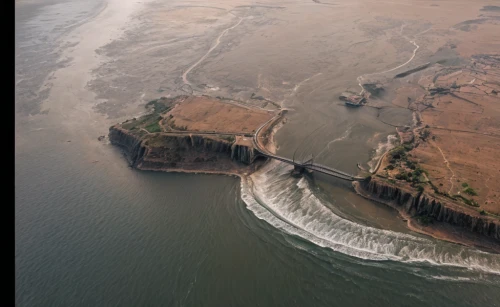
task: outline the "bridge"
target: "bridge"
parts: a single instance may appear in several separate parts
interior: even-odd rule
[[[277,155],[270,152],[261,144],[259,135],[264,128],[277,119],[281,118],[282,113],[281,111],[278,115],[272,118],[258,128],[253,137],[253,143],[254,147],[259,154],[263,156],[283,162],[294,166],[294,172],[299,173],[303,173],[304,170],[314,171],[345,180],[352,181],[362,181],[366,179],[365,177],[361,177],[357,176],[320,164],[313,162],[312,156],[304,161],[298,161]]]

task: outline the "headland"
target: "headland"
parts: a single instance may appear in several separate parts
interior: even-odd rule
[[[254,147],[253,136],[259,129],[266,140],[262,142],[263,146],[267,145],[273,126],[282,120],[283,111],[271,111],[247,106],[241,102],[205,96],[178,96],[173,98],[162,98],[148,102],[146,106],[150,113],[139,118],[134,118],[113,126],[109,129],[109,139],[112,144],[121,147],[131,167],[142,170],[174,172],[214,173],[240,176],[251,173],[264,163],[266,159],[260,156]]]

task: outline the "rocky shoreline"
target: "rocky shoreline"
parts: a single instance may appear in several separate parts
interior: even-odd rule
[[[120,148],[132,168],[149,171],[218,174],[242,177],[257,171],[268,160],[255,149],[251,134],[245,133],[234,134],[197,131],[186,131],[186,127],[177,127],[173,120],[167,121],[172,117],[156,110],[170,110],[176,98],[173,100],[153,101],[155,112],[140,119],[136,119],[112,126],[109,130],[110,143]],[[500,221],[494,218],[455,204],[438,196],[432,196],[424,189],[414,189],[404,184],[395,184],[386,178],[382,179],[375,174],[368,180],[352,184],[358,194],[368,199],[388,205],[397,210],[407,220],[409,229],[441,239],[470,246],[474,246],[500,253]],[[276,152],[272,136],[284,123],[283,112],[279,112],[261,127],[255,128],[254,133],[259,133],[262,128],[262,146]],[[375,173],[386,163],[388,153],[394,159],[393,149],[380,158]],[[402,143],[411,143],[415,140],[412,134],[411,140],[406,140],[406,134],[398,130]],[[406,156],[403,152],[400,156]]]
[[[371,200],[385,204],[395,209],[407,220],[409,229],[440,239],[469,246],[473,246],[495,252],[500,253],[500,223],[498,220],[488,216],[483,216],[476,212],[433,197],[423,193],[412,191],[403,187],[394,185],[373,177],[364,182],[354,182],[353,186],[357,194]]]
[[[253,147],[207,136],[195,135],[179,135],[163,133],[156,133],[150,136],[142,137],[136,135],[116,125],[109,128],[109,142],[122,150],[131,167],[142,170],[150,170],[174,172],[190,172],[227,174],[238,175],[252,172],[262,163],[257,163],[257,154]],[[162,139],[160,144],[153,143],[158,139]]]

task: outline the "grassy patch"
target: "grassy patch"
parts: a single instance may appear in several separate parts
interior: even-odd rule
[[[479,205],[476,201],[472,200],[466,198],[461,195],[453,195],[453,199],[459,199],[463,201],[466,204],[473,207],[479,207]]]
[[[161,127],[160,127],[158,122],[154,122],[145,127],[146,130],[151,133],[161,132]]]
[[[220,138],[227,141],[231,143],[234,143],[235,139],[235,136],[231,135],[223,135],[225,136],[220,136]]]
[[[171,100],[167,98],[162,97],[162,98],[150,101],[146,104],[146,108],[148,108],[152,107],[154,111],[154,113],[160,114],[169,111],[171,108]]]
[[[470,187],[468,187],[464,189],[463,192],[467,194],[472,196],[476,196],[478,195],[476,191],[472,188]]]
[[[137,119],[128,120],[124,123],[122,125],[123,128],[128,130],[132,130],[137,129],[142,125],[151,120],[154,119],[154,115],[153,114],[149,114],[149,115],[142,116],[141,118]]]

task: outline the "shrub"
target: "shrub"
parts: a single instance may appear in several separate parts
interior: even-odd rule
[[[470,206],[477,207],[479,207],[479,205],[476,201],[472,200],[466,198],[461,195],[455,195],[454,194],[453,199],[460,199],[466,204]]]
[[[486,215],[486,213],[484,209],[480,211],[481,216],[482,215]]]
[[[393,159],[399,159],[406,154],[405,148],[402,146],[398,146],[391,150],[391,155]]]
[[[404,147],[405,150],[408,151],[412,150],[413,149],[413,145],[411,144],[405,144]]]
[[[396,175],[396,179],[401,180],[408,180],[408,177],[406,173],[401,173],[403,174],[398,174]]]
[[[417,189],[421,194],[424,190],[424,187],[420,185],[418,187],[417,185]]]
[[[430,131],[426,129],[425,128],[422,132],[421,137],[424,141],[425,140],[430,136]]]
[[[468,188],[464,189],[464,193],[465,193],[472,196],[476,196],[478,195],[476,191],[472,188],[470,187],[466,187]]]
[[[464,182],[464,183],[461,184],[463,188],[467,188],[468,186],[468,184]]]
[[[235,141],[235,137],[231,135],[224,135],[226,136],[221,136],[220,138],[229,142],[232,143]]]

